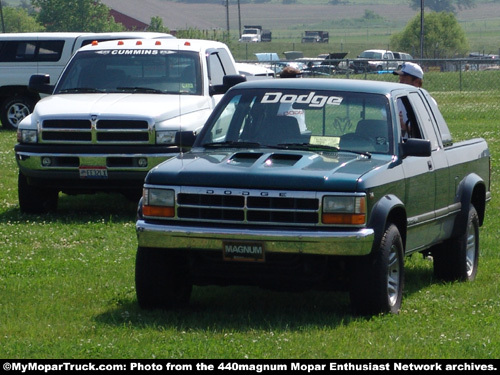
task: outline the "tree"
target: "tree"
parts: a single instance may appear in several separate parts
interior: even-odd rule
[[[433,11],[440,12],[450,12],[455,13],[457,9],[459,10],[474,7],[476,0],[424,0],[424,6],[429,9]],[[421,0],[410,0],[410,4],[411,8],[416,10],[421,8]]]
[[[99,0],[32,0],[32,5],[39,10],[38,15],[38,21],[45,26],[47,31],[65,31],[69,32],[73,31],[84,32],[103,32],[120,31],[124,30],[123,25],[115,22],[113,18],[109,13],[110,9]]]
[[[430,12],[424,14],[424,58],[441,58],[463,56],[469,49],[468,43],[464,31],[459,24],[454,14],[449,12]],[[420,51],[420,13],[410,20],[405,29],[400,33],[394,34],[390,39],[391,48],[416,54],[416,51]]]
[[[25,9],[6,6],[8,7],[3,7],[3,12],[5,27],[5,32],[9,33],[26,32],[36,32],[45,30],[43,26],[37,22],[35,18],[31,17]]]
[[[171,33],[169,29],[163,25],[163,21],[161,17],[157,16],[151,17],[150,24],[147,30],[151,32]]]

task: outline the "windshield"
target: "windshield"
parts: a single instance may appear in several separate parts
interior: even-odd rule
[[[208,147],[274,147],[323,149],[335,151],[339,150],[373,153],[388,153],[391,149],[391,136],[388,100],[384,95],[333,91],[307,90],[232,90],[225,96],[225,106],[219,107],[217,114],[203,131],[197,145]]]
[[[99,92],[114,93],[118,92],[183,94],[200,95],[202,91],[202,86],[198,54],[193,52],[165,50],[97,50],[81,52],[77,54],[63,74],[56,88],[55,93]]]
[[[378,59],[382,59],[382,53],[379,52],[365,51],[361,53],[359,57],[363,58]]]

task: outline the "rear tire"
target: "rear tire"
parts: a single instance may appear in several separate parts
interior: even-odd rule
[[[135,275],[136,293],[139,306],[143,309],[169,309],[188,305],[192,290],[192,286],[188,278],[188,268],[187,257],[183,254],[167,249],[158,249],[137,247]]]
[[[440,245],[432,252],[434,267],[434,276],[445,281],[473,281],[477,275],[479,255],[479,219],[475,207],[471,205],[469,211],[467,224],[465,232],[457,237],[449,240]]]
[[[26,176],[19,172],[18,177],[18,198],[21,211],[25,213],[38,214],[46,213],[52,211],[56,211],[58,200],[58,191],[54,189],[30,185]]]
[[[361,260],[359,260],[353,264],[354,268],[352,274],[350,297],[353,310],[358,314],[369,315],[381,313],[391,313],[396,314],[400,311],[404,281],[404,254],[403,245],[400,233],[398,229],[394,224],[390,224],[387,228],[378,247],[368,256]]]

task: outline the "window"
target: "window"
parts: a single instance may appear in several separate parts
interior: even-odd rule
[[[59,41],[38,41],[8,41],[0,42],[0,62],[25,62],[48,61],[59,61],[61,57],[65,42],[61,40]]]
[[[246,90],[241,93],[236,90],[226,96],[226,104],[214,118],[214,122],[203,138],[202,143],[224,142],[239,143],[257,143],[261,145],[300,145],[309,144],[333,147],[348,151],[387,153],[391,151],[391,133],[390,120],[387,116],[388,104],[387,98],[383,95],[367,94],[350,92],[288,89],[284,90],[273,90],[259,89],[257,90]]]
[[[57,88],[57,92],[74,92],[84,89],[91,89],[106,92],[156,93],[177,94],[200,95],[202,91],[201,68],[198,54],[194,52],[165,50],[151,52],[149,49],[143,53],[130,53],[137,50],[122,50],[118,49],[105,54],[101,50],[80,52],[75,56],[61,78]]]
[[[37,57],[36,61],[48,61],[55,62],[60,60],[65,42],[63,41],[39,41],[39,48]]]
[[[438,139],[435,130],[435,128],[428,110],[425,106],[420,95],[416,93],[410,93],[409,97],[412,104],[416,109],[418,114],[418,121],[422,126],[423,131],[422,132],[425,138],[431,141],[431,145],[433,150],[439,149]]]

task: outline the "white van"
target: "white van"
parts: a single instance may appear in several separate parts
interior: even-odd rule
[[[120,39],[145,38],[174,38],[171,34],[143,32],[115,32],[111,33],[14,33],[0,34],[0,119],[4,128],[17,129],[18,125],[22,119],[31,113],[36,102],[41,99],[39,95],[28,90],[28,84],[30,77],[34,74],[49,74],[54,84],[57,80],[69,59],[77,49],[94,41],[100,41]]]

